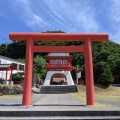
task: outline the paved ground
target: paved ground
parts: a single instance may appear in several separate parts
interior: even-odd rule
[[[28,107],[22,107],[21,105],[22,99],[22,95],[18,95],[16,96],[12,95],[4,97],[2,96],[4,98],[0,98],[0,111],[4,109],[5,110],[14,110],[14,108],[21,110],[40,110],[44,111],[45,109],[45,111],[49,109],[50,110],[73,110],[73,109],[75,110],[90,109],[84,105],[79,101],[73,97],[69,94],[33,94],[32,99],[32,105],[34,106]]]
[[[120,110],[120,107],[109,108],[103,107],[98,108],[98,107],[93,108],[89,107],[84,104],[83,104],[78,100],[71,96],[71,94],[33,94],[32,97],[32,105],[34,106],[26,107],[21,106],[22,100],[22,95],[14,95],[0,96],[0,111],[7,110],[28,110],[32,111],[33,110],[43,111],[52,110],[50,111],[55,110],[57,111],[62,110],[66,111],[79,110],[77,111],[82,110],[93,110],[98,109],[96,110],[101,109],[113,109],[111,110],[115,109],[116,111],[116,109]]]
[[[73,115],[73,110],[76,114],[76,112],[86,111],[90,112],[89,111],[93,112],[101,110],[108,110],[117,112],[116,111],[116,110],[120,111],[120,108],[92,108],[87,106],[83,104],[78,100],[74,98],[71,94],[33,94],[32,97],[32,105],[34,106],[26,107],[21,106],[22,100],[22,95],[14,95],[0,96],[0,112],[9,111],[13,111],[11,112],[18,111],[22,112],[24,111],[29,112],[33,111],[42,113],[41,112],[41,111],[46,113],[48,111],[52,113],[52,111],[58,111],[66,112],[71,111]],[[88,119],[103,119],[119,119],[120,117],[120,116],[89,116],[70,116],[67,114],[68,116],[35,116],[37,117],[31,116],[24,116],[6,117],[7,116],[0,117],[0,120],[8,120],[6,119],[13,120],[22,119],[27,120],[25,119],[30,120],[39,119],[68,119]]]
[[[40,96],[43,98],[38,101],[34,103],[34,106],[44,108],[44,110],[47,110],[48,108],[52,110],[52,109],[59,110],[70,110],[68,111],[73,110],[77,110],[88,109],[90,108],[88,108],[79,101],[74,98],[69,94],[50,94],[44,95],[44,94]]]

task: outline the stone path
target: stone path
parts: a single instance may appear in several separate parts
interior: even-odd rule
[[[14,96],[11,95],[2,99],[0,99],[0,111],[4,109],[11,110],[17,109],[22,110],[27,110],[25,109],[34,110],[32,109],[36,110],[40,110],[44,111],[45,109],[45,111],[49,109],[50,110],[75,110],[90,109],[84,105],[79,101],[73,97],[69,94],[33,94],[32,99],[32,105],[34,106],[29,107],[25,107],[21,106],[22,99],[22,95]]]
[[[120,111],[120,107],[113,106],[113,107],[104,108],[104,106],[100,107],[102,108],[96,107],[92,108],[87,106],[84,104],[83,104],[78,100],[72,96],[70,95],[72,94],[33,94],[32,97],[32,104],[33,106],[28,107],[24,107],[21,105],[22,101],[22,95],[12,95],[4,96],[0,96],[0,111],[7,110],[28,110],[32,111],[33,110],[43,111],[52,110],[50,111],[54,110],[59,111],[59,110],[64,111],[70,111],[75,110],[79,111],[84,110],[106,109],[110,109],[114,110],[115,109],[119,109]]]
[[[41,99],[33,104],[33,108],[35,105],[38,109],[38,107],[42,109],[43,110],[47,110],[48,108],[52,110],[54,109],[55,110],[70,110],[68,111],[73,110],[77,110],[88,109],[90,108],[88,108],[79,101],[77,100],[69,94],[41,94]]]
[[[18,95],[16,96],[12,95],[8,96],[0,96],[1,97],[0,100],[0,120],[7,120],[7,119],[11,120],[16,119],[14,120],[21,119],[25,119],[23,120],[30,119],[28,120],[40,119],[79,119],[97,119],[95,120],[102,119],[100,120],[107,119],[119,119],[120,117],[120,109],[115,109],[117,108],[112,109],[106,108],[108,109],[101,108],[103,109],[95,109],[82,104],[82,103],[69,94],[33,94],[32,97],[32,104],[33,106],[26,107],[21,106],[22,99],[22,95]],[[109,116],[107,115],[109,112]],[[115,114],[118,113],[117,115]],[[104,116],[102,115],[105,114]],[[98,115],[99,113],[99,117]],[[105,116],[106,115],[108,116]]]

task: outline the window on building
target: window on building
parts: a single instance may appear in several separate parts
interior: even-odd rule
[[[63,64],[67,64],[67,60],[63,60]]]
[[[24,71],[24,65],[20,65],[20,70]]]
[[[16,71],[17,69],[17,64],[16,63],[12,63],[12,67],[13,65]]]
[[[50,60],[50,64],[54,64],[54,60]]]
[[[61,59],[57,59],[55,62],[55,64],[60,64],[58,65],[62,64],[62,60]]]

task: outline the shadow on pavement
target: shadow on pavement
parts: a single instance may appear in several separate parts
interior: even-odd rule
[[[43,104],[39,105],[32,105],[35,106],[84,106],[85,107],[87,105],[73,105],[61,104]]]
[[[21,106],[21,104],[0,104],[0,106]]]

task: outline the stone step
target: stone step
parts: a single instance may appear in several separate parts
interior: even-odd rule
[[[72,89],[76,90],[76,88],[61,88],[63,87],[59,88],[51,88],[53,87],[50,88],[42,87],[41,90],[71,90]]]
[[[44,94],[47,93],[45,94],[51,93],[55,94],[53,93],[59,93],[57,94],[62,93],[67,93],[78,92],[76,85],[60,85],[62,86],[58,85],[54,85],[46,86],[42,85],[40,89],[40,92],[38,92],[42,94],[43,92]]]
[[[68,91],[66,92],[62,91],[64,92],[60,91],[43,91],[38,94],[65,94],[69,93],[73,93],[75,92]]]
[[[108,117],[115,118],[115,117],[120,119],[120,111],[114,110],[115,111],[109,110],[97,110],[99,111],[95,110],[91,110],[93,111],[89,110],[73,111],[32,111],[34,110],[30,111],[26,111],[28,110],[22,111],[18,111],[18,110],[16,111],[0,111],[0,117],[57,117],[59,116],[64,117],[68,116],[66,117],[84,117],[82,118],[89,117]]]
[[[86,116],[81,117],[77,116],[77,117],[72,116],[74,117],[70,116],[72,117],[66,116],[62,117],[60,116],[59,116],[55,117],[57,116],[49,117],[35,117],[29,116],[31,117],[0,117],[0,120],[119,120],[120,118],[119,116],[115,117],[117,116],[99,116],[95,117],[97,116],[93,117],[95,116],[90,117],[92,116],[88,117],[89,116],[85,117]]]

